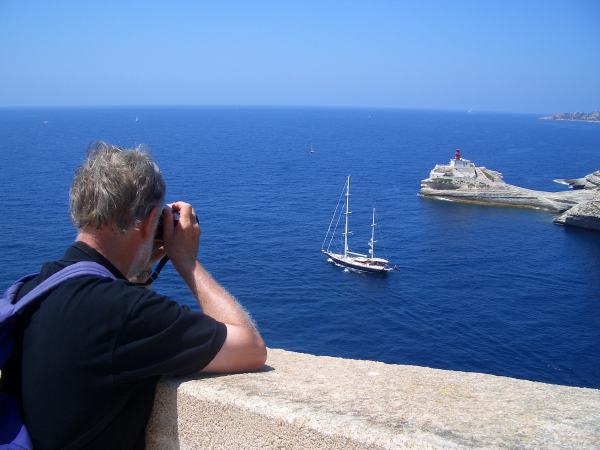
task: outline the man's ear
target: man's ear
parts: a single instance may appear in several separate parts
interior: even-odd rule
[[[142,221],[139,228],[142,238],[146,239],[150,234],[154,234],[156,230],[157,216],[162,214],[162,207],[156,207],[153,208],[147,218]]]

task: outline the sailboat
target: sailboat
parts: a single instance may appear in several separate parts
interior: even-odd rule
[[[375,209],[372,210],[371,238],[369,241],[369,250],[368,255],[357,253],[350,251],[348,244],[348,237],[351,233],[349,230],[349,213],[350,181],[350,176],[348,176],[344,187],[346,200],[345,209],[345,226],[343,234],[344,238],[344,248],[343,253],[336,253],[329,250],[337,227],[337,223],[331,235],[327,248],[325,248],[325,243],[330,235],[331,227],[338,211],[339,201],[331,221],[329,228],[325,237],[321,251],[327,256],[330,261],[338,265],[367,272],[383,273],[391,271],[394,269],[389,267],[389,261],[383,258],[379,258],[375,257],[375,229],[376,225],[375,218]]]

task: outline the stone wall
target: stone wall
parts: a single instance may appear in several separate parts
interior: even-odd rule
[[[148,449],[247,448],[259,449],[276,448],[325,448],[329,449],[378,448],[600,448],[600,390],[565,387],[496,376],[310,355],[270,349],[267,365],[263,371],[254,373],[197,377],[193,379],[168,379],[159,383],[152,416],[147,431]]]

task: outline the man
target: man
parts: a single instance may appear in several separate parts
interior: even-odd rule
[[[49,293],[20,319],[13,358],[6,370],[6,377],[19,398],[24,419],[36,449],[67,448],[127,449],[144,447],[145,428],[151,411],[155,387],[160,376],[208,372],[232,372],[256,370],[266,362],[266,346],[248,315],[232,296],[211,277],[197,260],[200,231],[192,205],[179,201],[163,209],[165,185],[157,165],[143,151],[127,150],[99,142],[90,151],[86,160],[76,173],[70,192],[70,215],[78,230],[77,239],[60,260],[45,264],[39,277],[22,288],[19,297],[62,268],[79,261],[95,261],[110,270],[117,280],[88,275],[67,280]],[[177,271],[196,299],[203,312],[194,311],[135,283],[165,251]],[[161,216],[163,225],[162,240],[154,239]],[[178,224],[174,224],[174,211],[179,214]]]

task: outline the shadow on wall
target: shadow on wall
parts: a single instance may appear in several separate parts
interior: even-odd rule
[[[180,449],[178,425],[177,388],[184,380],[172,380],[167,383],[159,383],[156,390],[153,409],[146,430],[146,449]],[[164,385],[167,384],[170,388]]]
[[[146,430],[146,447],[148,450],[157,449],[178,449],[182,448],[179,438],[181,430],[185,428],[189,430],[197,429],[200,434],[202,430],[198,428],[198,424],[194,423],[186,423],[184,412],[185,405],[177,403],[180,402],[185,403],[185,395],[179,394],[179,386],[189,380],[200,381],[204,379],[208,379],[231,376],[228,374],[203,374],[201,375],[191,375],[184,377],[167,379],[159,382],[156,390],[153,409]],[[268,365],[264,365],[258,372],[270,372],[276,370]]]

